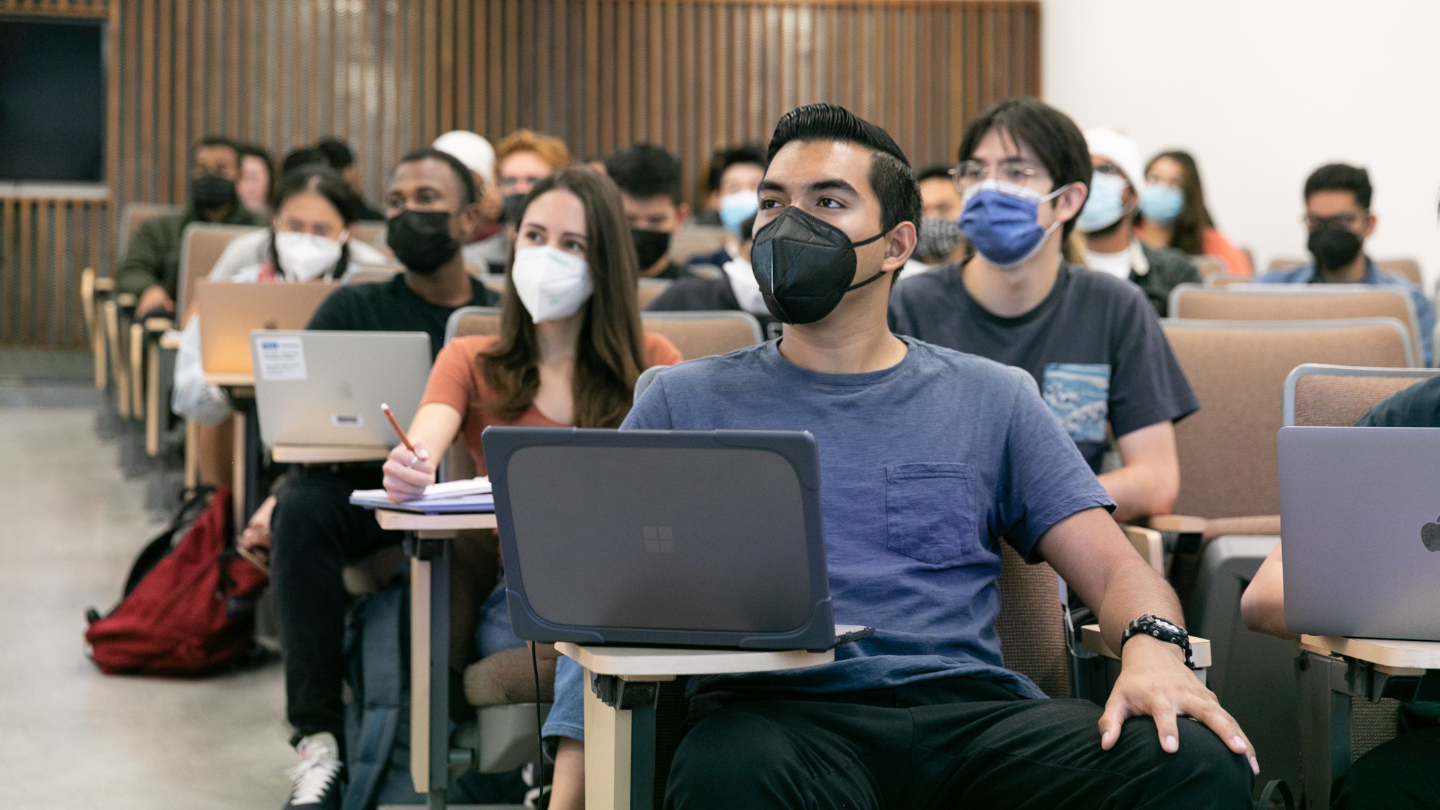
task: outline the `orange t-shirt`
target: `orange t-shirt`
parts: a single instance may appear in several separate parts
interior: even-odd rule
[[[564,426],[546,416],[533,404],[515,420],[498,420],[488,408],[494,401],[494,396],[478,372],[475,361],[479,353],[492,347],[499,341],[497,336],[464,336],[452,339],[438,354],[431,371],[421,404],[439,403],[451,406],[462,415],[461,436],[474,461],[477,475],[487,475],[481,434],[489,425]],[[646,355],[649,365],[674,365],[683,359],[676,347],[662,335],[645,333],[644,338]]]
[[[1247,277],[1253,277],[1253,269],[1245,252],[1234,245],[1216,229],[1212,227],[1204,230],[1202,234],[1202,254],[1210,256],[1215,256],[1223,260],[1228,265],[1230,274],[1234,276]]]

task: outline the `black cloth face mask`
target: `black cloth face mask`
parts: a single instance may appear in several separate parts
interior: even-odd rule
[[[407,269],[423,274],[433,273],[452,258],[461,248],[459,241],[450,234],[451,211],[418,211],[406,209],[399,214],[387,220],[386,240],[396,257]]]
[[[882,271],[859,283],[851,284],[857,268],[855,249],[879,240],[885,233],[854,243],[842,230],[791,205],[756,233],[752,249],[752,267],[768,310],[779,321],[789,324],[809,324],[821,320],[834,310],[846,293],[871,283],[886,274]]]
[[[238,203],[238,198],[234,182],[219,175],[207,173],[189,180],[189,189],[190,199],[199,210],[211,211],[228,207]]]
[[[669,251],[672,233],[666,232],[636,229],[632,229],[631,234],[637,254],[640,270],[646,270],[655,265]]]
[[[518,226],[523,209],[525,200],[527,195],[516,193],[502,197],[501,223]]]
[[[1311,231],[1306,246],[1315,258],[1318,269],[1328,271],[1338,270],[1352,262],[1360,251],[1363,243],[1360,237],[1348,229],[1333,225],[1327,225]]]

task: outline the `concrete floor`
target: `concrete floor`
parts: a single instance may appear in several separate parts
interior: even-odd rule
[[[163,525],[143,511],[144,481],[124,481],[116,465],[116,446],[98,441],[94,431],[95,410],[85,407],[0,407],[0,807],[9,809],[220,810],[224,808],[280,808],[290,786],[283,770],[296,762],[284,720],[282,675],[277,661],[249,671],[191,681],[102,675],[83,655],[84,610],[93,604],[103,612],[113,606],[134,555]],[[0,397],[0,403],[33,401],[34,397]]]

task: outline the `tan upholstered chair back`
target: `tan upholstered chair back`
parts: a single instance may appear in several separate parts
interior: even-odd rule
[[[447,323],[446,342],[457,336],[476,335],[498,335],[500,331],[500,309],[490,307],[462,307],[452,313]]]
[[[403,271],[403,266],[396,264],[362,264],[355,270],[345,276],[342,283],[348,285],[375,283],[382,283],[390,281],[394,276]]]
[[[639,309],[643,311],[670,286],[671,280],[661,279],[643,278],[638,281],[637,296]]]
[[[680,228],[672,237],[670,251],[670,255],[674,260],[683,262],[695,255],[713,253],[724,247],[725,232],[722,226],[687,225]]]
[[[196,223],[187,225],[182,236],[180,259],[180,274],[177,290],[176,313],[185,313],[197,281],[208,276],[227,246],[237,237],[260,229],[255,227],[205,223]]]
[[[1393,319],[1359,319],[1342,321],[1254,323],[1191,321],[1164,321],[1164,331],[1202,407],[1176,426],[1176,435],[1182,483],[1174,513],[1212,518],[1279,514],[1276,434],[1283,422],[1282,402],[1285,379],[1292,369],[1305,362],[1404,368],[1408,361],[1405,329]]]
[[[1284,424],[1302,426],[1352,426],[1374,406],[1397,393],[1440,373],[1440,369],[1361,368],[1315,364],[1304,364],[1293,370],[1285,382]]]
[[[717,312],[642,312],[643,327],[646,332],[659,334],[669,339],[686,359],[722,354],[762,342],[763,334],[757,320],[749,313],[738,311],[721,311]]]
[[[350,226],[350,238],[375,246],[384,246],[384,238],[386,230],[386,225],[384,221],[357,221]]]
[[[1229,285],[1223,288],[1206,288],[1182,284],[1172,291],[1169,314],[1172,318],[1193,320],[1264,321],[1324,320],[1348,318],[1391,317],[1406,325],[1412,335],[1414,356],[1418,362],[1424,357],[1414,305],[1409,293],[1398,287],[1380,288],[1360,285],[1328,286],[1294,285]]]
[[[141,202],[132,202],[125,205],[122,213],[116,252],[117,262],[124,257],[129,241],[144,222],[161,215],[181,212],[182,208],[176,205]]]
[[[1413,259],[1389,259],[1385,260],[1376,260],[1377,267],[1383,271],[1387,271],[1408,281],[1423,290],[1423,276],[1418,262]]]
[[[1002,571],[999,581],[1002,605],[997,626],[1005,666],[1028,677],[1051,698],[1067,698],[1071,696],[1068,650],[1056,574],[1048,564],[1027,565],[1009,544],[1002,541]]]

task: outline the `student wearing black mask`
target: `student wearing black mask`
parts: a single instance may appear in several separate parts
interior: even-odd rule
[[[1430,337],[1435,325],[1434,307],[1422,291],[1407,280],[1380,270],[1363,250],[1364,241],[1373,233],[1378,218],[1370,211],[1373,190],[1366,169],[1344,164],[1330,164],[1313,171],[1304,186],[1305,210],[1304,223],[1308,232],[1307,247],[1313,258],[1312,262],[1294,269],[1268,273],[1258,279],[1258,283],[1340,283],[1403,287],[1409,291],[1418,317],[1426,366],[1433,363]]]
[[[138,317],[174,312],[174,300],[178,283],[181,242],[184,228],[192,222],[205,222],[257,226],[265,225],[264,216],[248,209],[240,203],[235,186],[240,170],[240,154],[238,146],[230,139],[218,136],[206,136],[191,151],[187,206],[182,212],[157,217],[142,224],[131,239],[126,253],[117,271],[117,292],[137,295],[135,311]]]
[[[606,160],[606,172],[620,188],[626,216],[629,221],[643,277],[677,279],[690,275],[684,266],[670,259],[669,251],[672,238],[689,216],[689,206],[683,202],[681,193],[682,171],[679,159],[662,148],[652,144],[640,143],[619,151]]]
[[[281,487],[271,522],[272,540],[271,574],[285,654],[287,714],[302,761],[291,773],[295,788],[286,807],[338,808],[344,780],[340,743],[344,729],[341,687],[345,664],[342,647],[348,598],[340,573],[344,565],[401,540],[400,533],[381,531],[371,512],[347,504],[351,490],[381,486],[379,463],[330,468],[306,467]],[[396,167],[385,198],[388,243],[407,270],[389,282],[346,286],[327,297],[307,327],[318,330],[421,331],[429,334],[433,356],[440,351],[448,317],[460,306],[497,306],[499,296],[466,273],[459,243],[479,222],[478,194],[470,171],[453,156],[427,147],[407,154]]]

